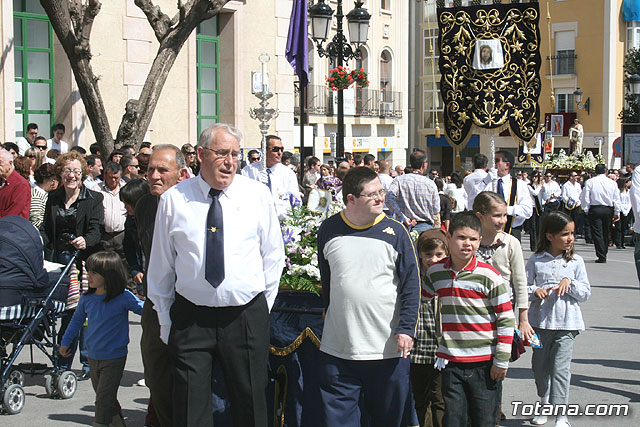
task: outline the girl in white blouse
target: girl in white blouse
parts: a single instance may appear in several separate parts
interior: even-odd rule
[[[579,305],[590,297],[590,287],[583,259],[574,252],[574,237],[575,224],[567,214],[554,210],[543,218],[537,250],[528,261],[526,269],[529,296],[531,303],[529,310],[529,321],[541,340],[542,348],[533,348],[532,364],[537,391],[543,405],[568,405],[570,378],[570,368],[574,339],[585,328]],[[558,407],[555,427],[566,427],[570,425],[562,407]],[[532,424],[541,425],[547,423],[547,416],[538,414],[532,419]]]

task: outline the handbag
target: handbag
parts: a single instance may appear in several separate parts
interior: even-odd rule
[[[525,346],[523,341],[518,333],[514,331],[511,353],[510,362],[513,362],[519,359],[521,355],[526,352]]]

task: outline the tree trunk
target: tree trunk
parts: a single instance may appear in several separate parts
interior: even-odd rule
[[[112,133],[98,86],[98,79],[94,74],[90,63],[91,57],[89,41],[92,24],[101,6],[99,0],[40,0],[71,65],[77,85],[96,138],[103,156],[107,156],[113,149],[128,144],[139,147],[147,131],[164,85],[175,60],[187,39],[199,23],[216,15],[229,0],[200,0],[178,1],[178,13],[170,20],[151,0],[134,0],[136,5],[145,13],[160,45],[138,100],[128,99],[115,140]]]

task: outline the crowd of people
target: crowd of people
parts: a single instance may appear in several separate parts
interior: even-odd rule
[[[241,156],[242,133],[226,123],[214,125],[202,132],[197,144],[123,146],[104,156],[97,143],[85,149],[64,142],[65,126],[56,123],[51,140],[39,137],[37,125],[29,124],[24,138],[0,148],[0,217],[19,214],[42,232],[46,259],[65,265],[78,253],[74,272],[81,286],[70,294],[60,330],[60,367],[69,370],[78,347],[83,368],[79,379],[90,379],[96,394],[95,426],[125,425],[116,395],[127,357],[129,310],[141,316],[144,381],[151,394],[146,421],[149,426],[212,426],[211,372],[214,361],[221,364],[226,381],[234,426],[267,426],[265,391],[268,382],[269,312],[275,301],[285,258],[280,222],[292,206],[309,203],[315,190],[328,191],[345,209],[324,221],[318,232],[318,259],[325,310],[318,365],[324,421],[329,426],[358,426],[362,415],[373,425],[399,426],[409,399],[413,399],[420,426],[498,425],[501,416],[502,382],[508,375],[509,362],[518,358],[518,343],[541,342],[533,351],[532,368],[541,405],[567,405],[573,341],[584,326],[579,304],[589,299],[590,289],[583,258],[574,252],[577,237],[595,245],[596,263],[606,263],[610,244],[625,249],[630,225],[634,227],[635,260],[640,280],[640,221],[633,220],[640,212],[640,169],[608,170],[600,163],[593,172],[571,171],[561,178],[551,170],[530,172],[517,168],[512,152],[496,151],[494,168],[483,153],[473,156],[474,170],[442,177],[420,149],[411,153],[407,167],[371,155],[348,154],[325,164],[316,157],[287,152],[280,137],[268,134],[265,153],[253,149]],[[528,233],[532,255],[526,262],[521,249],[522,232]],[[565,413],[557,413],[556,427],[570,425]],[[546,424],[546,415],[537,414],[532,424]]]

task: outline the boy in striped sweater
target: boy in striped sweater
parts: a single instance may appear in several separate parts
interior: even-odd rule
[[[456,215],[450,223],[448,241],[450,256],[429,268],[422,288],[429,297],[439,294],[442,307],[442,336],[437,354],[436,368],[443,370],[442,384],[445,407],[444,426],[467,426],[467,413],[471,413],[472,425],[487,427],[496,425],[498,421],[498,407],[502,381],[506,375],[510,354],[515,321],[508,290],[498,272],[489,265],[477,260],[475,255],[481,240],[481,222],[470,210]]]

